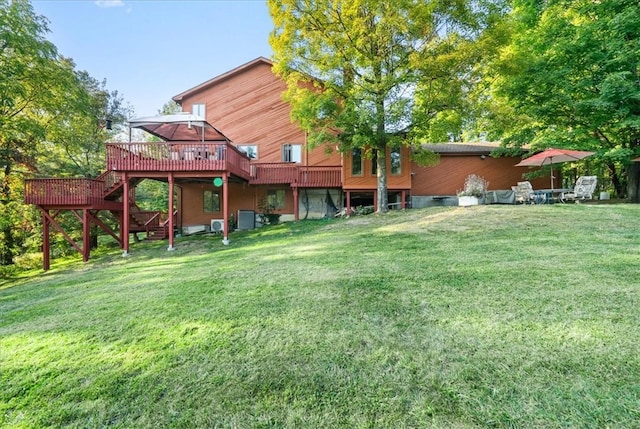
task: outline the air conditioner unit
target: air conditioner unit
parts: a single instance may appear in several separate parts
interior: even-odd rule
[[[211,221],[210,228],[211,232],[218,233],[224,233],[224,219],[212,219]]]
[[[238,210],[237,222],[237,226],[239,230],[254,229],[255,227],[255,212],[252,210]]]
[[[206,230],[206,225],[193,225],[189,226],[185,226],[183,229],[183,234],[188,235],[195,234],[201,232],[205,232]]]

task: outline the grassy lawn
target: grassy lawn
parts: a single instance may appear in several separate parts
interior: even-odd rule
[[[340,220],[304,221],[233,234],[231,246],[222,246],[219,235],[178,238],[175,252],[166,252],[166,242],[134,244],[131,256],[124,259],[116,248],[98,255],[88,262],[54,263],[52,271],[0,286],[0,427],[48,427],[393,428],[468,428],[491,427],[540,428],[640,428],[640,205],[571,205],[541,206],[489,206],[420,209]]]

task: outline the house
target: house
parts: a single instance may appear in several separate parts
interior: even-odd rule
[[[88,260],[90,226],[96,225],[120,243],[125,255],[129,252],[129,233],[144,232],[149,237],[169,238],[169,250],[173,249],[175,231],[218,230],[227,244],[230,223],[242,228],[254,228],[257,214],[267,210],[279,214],[283,221],[334,215],[337,208],[376,204],[377,182],[375,161],[365,157],[357,150],[342,154],[329,145],[309,149],[305,144],[305,133],[290,121],[290,108],[281,98],[287,84],[272,72],[272,64],[267,58],[259,58],[172,97],[188,114],[171,118],[172,123],[158,124],[150,120],[132,121],[131,126],[136,126],[166,138],[163,142],[124,142],[106,144],[106,173],[95,179],[32,179],[25,183],[25,202],[37,205],[42,214],[43,230],[44,268],[49,269],[49,235],[51,227],[57,230]],[[433,146],[442,158],[436,167],[421,167],[411,162],[409,147],[387,153],[389,203],[393,207],[402,208],[420,205],[433,196],[455,195],[469,173],[476,173],[488,179],[493,189],[510,189],[525,171],[514,166],[520,158],[490,158],[489,153],[496,145],[484,144],[445,144]],[[149,179],[167,182],[169,186],[169,204],[166,213],[140,211],[135,203],[135,187],[140,181]],[[63,210],[71,210],[83,225],[83,243],[76,243],[61,227],[55,217]],[[113,230],[98,215],[102,212],[111,212],[118,222],[118,231]],[[164,131],[172,124],[196,133],[194,138]]]

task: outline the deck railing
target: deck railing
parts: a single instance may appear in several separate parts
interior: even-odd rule
[[[342,168],[339,166],[300,166],[295,164],[281,163],[257,163],[251,165],[251,173],[250,184],[289,184],[300,187],[340,187],[342,182],[341,177]]]
[[[248,180],[250,171],[248,157],[233,146],[223,143],[199,142],[140,142],[138,143],[110,143],[106,144],[107,154],[107,169],[121,171],[226,171]]]
[[[25,200],[26,204],[47,205],[55,206],[58,205],[87,205],[98,204],[104,201],[104,196],[105,188],[104,181],[100,180],[80,178],[47,178],[43,179],[30,179],[25,181]]]

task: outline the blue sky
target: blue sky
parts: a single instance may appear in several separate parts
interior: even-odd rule
[[[154,115],[171,97],[260,56],[271,58],[271,49],[268,43],[268,36],[273,27],[265,0],[196,0],[192,1],[146,0],[32,0],[35,12],[50,19],[48,39],[55,44],[61,54],[74,60],[78,69],[85,70],[96,79],[106,79],[108,90],[117,90],[126,102],[133,106],[137,117]]]

